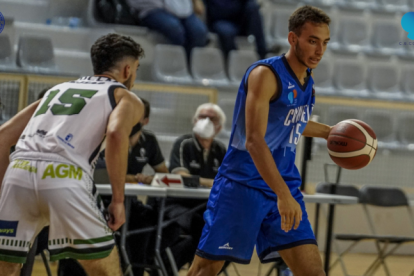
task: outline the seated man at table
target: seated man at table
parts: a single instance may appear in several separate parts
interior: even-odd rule
[[[226,152],[226,148],[223,143],[214,138],[221,130],[225,123],[226,117],[223,111],[218,105],[210,103],[205,103],[198,107],[193,118],[193,133],[184,135],[180,137],[175,141],[170,157],[170,171],[185,176],[192,176],[199,177],[200,185],[206,187],[212,187],[214,177],[215,177]],[[206,208],[197,212],[182,216],[178,221],[178,223],[184,232],[192,237],[192,241],[191,246],[184,248],[178,244],[170,248],[173,252],[178,268],[193,260],[193,253],[195,252],[204,224],[203,214]],[[206,204],[208,200],[192,199],[177,199],[167,199],[167,206],[169,210],[166,214],[167,217],[171,218],[183,213],[201,204]]]
[[[167,173],[169,172],[156,137],[152,132],[142,128],[149,123],[150,107],[150,103],[141,97],[141,99],[145,107],[145,114],[139,125],[134,127],[130,136],[130,146],[128,158],[128,166],[126,178],[126,183],[137,183],[150,184],[154,176],[143,174],[144,167],[149,164],[156,173]],[[98,162],[97,169],[104,168],[106,167],[105,162],[105,155],[102,151]]]

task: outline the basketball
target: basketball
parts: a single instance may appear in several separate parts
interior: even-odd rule
[[[370,126],[362,121],[353,119],[349,119],[340,122],[332,128],[328,137],[327,144],[330,157],[336,164],[343,168],[353,170],[360,169],[366,166],[374,159],[377,149],[377,144],[378,146],[376,135]]]

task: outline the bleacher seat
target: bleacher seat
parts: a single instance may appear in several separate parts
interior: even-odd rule
[[[333,61],[331,55],[327,52],[326,51],[322,59],[319,63],[316,69],[313,70],[313,77],[317,94],[333,94],[335,93],[335,89],[334,89],[332,80],[333,78]]]
[[[370,125],[376,134],[377,138],[379,142],[395,142],[396,140],[395,133],[394,128],[395,130],[395,124],[393,115],[390,111],[382,110],[367,110],[363,116],[363,121]]]
[[[17,65],[22,68],[28,70],[41,73],[53,73],[57,71],[57,67],[55,63],[54,51],[51,39],[43,36],[38,36],[27,35],[19,37],[17,56]]]
[[[15,63],[13,59],[13,54],[12,47],[10,41],[10,39],[8,35],[3,34],[1,35],[0,36],[0,70],[15,68]]]
[[[191,70],[193,77],[196,82],[204,85],[221,86],[225,86],[229,84],[229,80],[227,78],[225,70],[225,65],[223,55],[220,49],[214,48],[201,48],[197,47],[192,50],[191,57]]]
[[[398,44],[397,42],[400,41],[402,28],[399,24],[393,21],[378,20],[373,22],[371,41],[373,47],[373,51],[377,53],[389,55],[397,54],[402,52],[402,48]]]
[[[334,63],[334,75],[333,79],[335,88],[337,89],[338,93],[348,96],[361,97],[365,97],[369,96],[369,92],[366,88],[366,67],[364,63],[364,58],[360,57],[358,58],[344,58],[336,59]]]
[[[398,122],[397,133],[398,141],[399,141],[404,144],[414,144],[414,130],[413,132],[414,126],[414,114],[410,113],[404,113],[399,115]]]
[[[375,0],[337,0],[336,3],[339,7],[351,9],[360,9],[358,10],[370,9],[374,8],[376,5],[376,4]]]
[[[398,12],[404,12],[409,10],[407,9],[409,9],[407,0],[377,0],[377,5],[379,6],[376,8],[382,11],[393,13]]]
[[[395,62],[389,61],[382,61],[380,62],[370,62],[368,66],[368,78],[367,80],[368,86],[373,95],[380,98],[394,99],[398,99],[402,98],[403,94],[400,90],[400,73],[399,66]]]
[[[335,125],[341,121],[349,119],[360,119],[360,116],[357,109],[353,107],[341,106],[336,106],[334,107],[330,107],[328,111],[328,119],[327,123],[330,125]]]
[[[228,65],[229,78],[231,82],[235,85],[239,85],[248,67],[259,59],[257,53],[253,51],[235,50],[233,50],[229,52]]]
[[[182,46],[166,45],[160,44],[156,45],[154,53],[153,71],[153,76],[155,80],[163,82],[177,83],[186,84],[190,84],[194,81],[188,71],[186,55],[184,48]]]
[[[272,13],[270,23],[271,21],[270,30],[271,40],[273,44],[277,44],[283,46],[287,46],[289,45],[287,37],[289,32],[287,23],[289,19],[290,16],[294,10],[294,8],[290,9],[282,8],[276,8]]]
[[[348,52],[359,53],[362,51],[368,51],[370,47],[369,42],[370,33],[369,24],[369,19],[365,16],[363,14],[347,12],[343,12],[339,17],[337,21],[337,25],[335,33],[335,42],[330,43],[330,47],[333,51],[338,52]]]
[[[414,67],[411,65],[405,65],[402,70],[401,82],[402,91],[409,97],[413,99],[414,99],[414,77],[413,79],[414,73]]]

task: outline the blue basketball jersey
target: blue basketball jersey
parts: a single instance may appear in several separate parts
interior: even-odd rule
[[[311,76],[308,77],[304,85],[302,85],[289,65],[284,55],[258,61],[249,67],[243,79],[239,88],[234,111],[231,136],[227,152],[219,170],[220,174],[235,181],[265,191],[268,195],[276,196],[270,188],[264,181],[258,171],[250,155],[245,146],[246,141],[245,110],[247,91],[247,82],[250,72],[259,65],[266,66],[272,70],[276,77],[278,85],[278,97],[269,103],[269,111],[267,129],[265,136],[265,140],[270,150],[279,171],[292,193],[296,194],[301,183],[301,180],[299,172],[295,165],[296,146],[302,133],[304,130],[311,115],[315,101],[314,88],[313,90],[314,82]],[[307,73],[310,74],[309,68]]]

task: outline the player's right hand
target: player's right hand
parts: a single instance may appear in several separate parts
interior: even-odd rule
[[[109,228],[113,230],[114,231],[118,230],[125,222],[126,218],[125,217],[125,208],[124,203],[115,203],[111,202],[111,203],[108,207],[109,218],[108,223]]]
[[[288,195],[283,197],[278,197],[278,208],[281,218],[281,229],[286,232],[288,232],[292,229],[293,225],[295,230],[299,227],[300,222],[302,219],[302,210],[300,204],[290,195]]]

